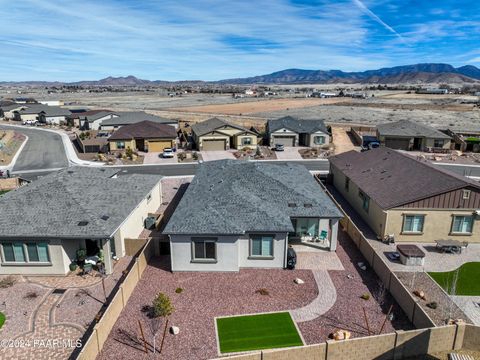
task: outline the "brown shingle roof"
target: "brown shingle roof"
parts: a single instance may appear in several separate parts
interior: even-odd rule
[[[350,151],[330,158],[330,163],[344,173],[354,183],[383,209],[388,209],[450,191],[469,186],[480,188],[479,184],[465,177],[443,170],[428,162],[420,161],[391,149],[382,147],[363,152]]]
[[[163,124],[159,123],[155,123],[150,121],[144,121],[129,125],[123,126],[112,134],[108,140],[112,140],[139,139],[144,139],[165,138],[172,139],[176,138],[176,132],[175,128],[170,125]]]

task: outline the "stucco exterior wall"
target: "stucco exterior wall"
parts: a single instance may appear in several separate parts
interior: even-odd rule
[[[47,124],[56,124],[58,125],[62,123],[66,123],[66,117],[64,116],[46,116],[45,119]]]
[[[151,195],[151,199],[145,198],[135,209],[114,234],[116,255],[119,257],[125,256],[125,251],[124,238],[137,238],[144,229],[144,221],[148,214],[156,212],[161,203],[161,190],[160,179],[159,183],[154,187],[150,193]]]
[[[451,233],[453,219],[453,215],[472,215],[472,210],[448,209],[407,209],[397,208],[388,211],[387,224],[387,233],[395,235],[395,241],[416,242],[434,242],[435,240],[452,239],[460,241],[475,242],[480,243],[480,218],[475,219],[472,229],[472,234],[464,235],[457,235]],[[425,215],[423,230],[422,234],[408,234],[402,233],[404,217],[405,214],[412,214]]]
[[[323,132],[319,131],[314,133],[313,133],[308,136],[308,143],[304,145],[311,147],[320,147],[325,146],[330,144],[330,135]],[[323,144],[315,144],[314,139],[317,136],[324,136],[325,140],[325,143]]]
[[[362,200],[359,196],[359,188],[351,179],[349,185],[349,190],[347,191],[345,187],[345,175],[336,168],[335,166],[331,165],[331,173],[333,176],[333,182],[334,186],[343,196],[362,218],[372,229],[379,237],[383,238],[386,235],[385,228],[387,213],[380,208],[372,199],[370,199],[368,212],[365,211],[362,206]]]
[[[280,129],[276,131],[269,133],[269,142],[270,146],[275,146],[275,137],[278,136],[278,137],[285,136],[295,136],[295,146],[298,146],[299,144],[299,134],[294,132],[287,129]]]
[[[197,150],[201,151],[202,149],[203,151],[203,140],[225,140],[226,144],[226,149],[229,149],[231,145],[230,142],[230,137],[226,135],[223,135],[218,133],[214,133],[212,134],[205,135],[197,138],[196,141]]]
[[[250,254],[250,239],[249,235],[242,236],[238,242],[238,259],[239,267],[252,268],[283,268],[285,265],[286,247],[287,237],[287,233],[274,233],[273,259],[259,259],[249,258]]]
[[[433,138],[426,138],[423,143],[425,147],[434,147],[434,143],[435,139]],[[444,139],[444,143],[442,147],[440,148],[446,149],[450,149],[451,145],[451,140],[449,139]]]
[[[109,145],[110,151],[124,150],[128,148],[130,148],[133,150],[137,149],[136,148],[136,143],[134,139],[130,140],[120,140],[118,141],[123,141],[125,144],[125,149],[118,149],[116,140],[109,141]]]
[[[234,147],[237,149],[242,149],[246,147],[252,149],[256,149],[258,142],[257,136],[253,134],[249,134],[245,135],[239,135],[234,137]],[[244,138],[251,138],[251,145],[242,145],[242,142]]]

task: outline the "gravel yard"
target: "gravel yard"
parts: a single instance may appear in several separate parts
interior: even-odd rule
[[[383,333],[389,333],[396,329],[408,330],[413,328],[406,316],[387,291],[382,294],[382,288],[379,284],[379,280],[373,270],[369,268],[365,271],[361,270],[357,265],[358,262],[367,262],[344,231],[339,231],[338,245],[336,253],[342,263],[344,270],[330,270],[329,273],[337,292],[337,300],[331,309],[316,319],[311,321],[300,323],[299,327],[307,344],[312,344],[326,341],[329,334],[339,329],[349,330],[353,337],[367,336],[368,332],[363,313],[365,307],[369,324],[372,332],[378,333],[390,306],[393,304],[394,321],[387,321]],[[364,300],[360,297],[367,293],[371,295],[369,300]]]
[[[34,311],[44,299],[50,290],[38,285],[23,281],[21,277],[14,277],[18,280],[13,286],[0,289],[0,309],[6,316],[6,322],[0,331],[1,339],[12,339],[17,336],[30,330],[33,319]]]
[[[214,316],[223,316],[285,310],[303,306],[311,302],[318,294],[312,272],[308,270],[257,269],[242,270],[238,273],[186,272],[170,273],[168,266],[168,258],[156,258],[146,269],[143,276],[114,327],[98,359],[123,358],[121,359],[146,357],[143,351],[143,345],[136,340],[139,335],[137,319],[141,319],[149,343],[152,337],[148,325],[148,319],[141,310],[144,305],[149,305],[158,292],[164,292],[171,298],[175,309],[169,323],[180,328],[179,335],[167,335],[162,355],[166,359],[203,359],[217,357],[217,349],[214,324]],[[298,277],[302,278],[305,282],[300,288],[292,281]],[[260,289],[266,289],[270,295],[262,295],[255,292]],[[183,292],[179,294],[175,293],[175,288],[182,288]]]

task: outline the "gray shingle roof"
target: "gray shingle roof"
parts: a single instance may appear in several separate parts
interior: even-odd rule
[[[134,174],[110,178],[119,170],[100,168],[73,167],[53,174],[48,175],[16,190],[5,194],[0,199],[0,237],[5,238],[21,237],[29,238],[109,238],[136,207],[147,195],[160,180],[160,176]],[[77,225],[81,221],[87,221],[89,225],[83,226]],[[108,216],[108,220],[103,220],[102,216]]]
[[[233,124],[221,119],[214,117],[202,122],[196,123],[191,127],[193,132],[198,136],[201,136],[212,132],[218,130],[222,127],[226,126],[230,126],[253,134],[253,132],[243,127]]]
[[[294,231],[290,217],[310,217],[339,218],[343,215],[304,166],[296,164],[276,164],[228,160],[220,160],[202,164],[184,195],[163,232],[169,234],[240,234],[257,231],[284,232]],[[297,205],[290,207],[289,203]]]
[[[144,121],[137,123],[123,126],[116,131],[110,136],[109,140],[141,139],[154,139],[158,138],[175,139],[177,135],[175,128],[169,125],[165,124],[157,123],[149,121]]]
[[[173,124],[177,123],[177,120],[168,119],[160,117],[140,111],[138,112],[113,112],[119,117],[114,117],[110,119],[103,120],[101,124],[103,126],[119,126],[137,123],[146,120],[158,123]]]
[[[391,123],[381,124],[377,125],[378,134],[381,136],[389,136],[412,137],[421,137],[443,139],[450,139],[449,136],[434,128],[429,126],[407,120],[399,120],[401,121]]]
[[[381,147],[364,152],[351,151],[329,158],[331,164],[336,167],[382,208],[388,209],[460,188],[471,186],[480,189],[480,185],[472,180],[439,168],[427,162],[421,162],[409,156],[388,148]]]
[[[56,106],[50,106],[42,104],[25,104],[24,107],[25,109],[20,111],[19,110],[20,114],[37,114],[43,111],[44,112],[46,116],[70,116],[71,112],[67,109]]]
[[[306,133],[310,134],[319,131],[321,131],[328,134],[328,130],[323,120],[314,120],[298,119],[291,116],[286,116],[281,118],[273,120],[269,120],[267,126],[270,133],[276,131],[280,129],[285,128],[297,133]]]

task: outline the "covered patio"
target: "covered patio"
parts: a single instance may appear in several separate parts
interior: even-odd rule
[[[316,248],[335,252],[337,244],[338,220],[339,219],[301,217],[291,218],[294,231],[289,234],[289,244],[302,244]]]

